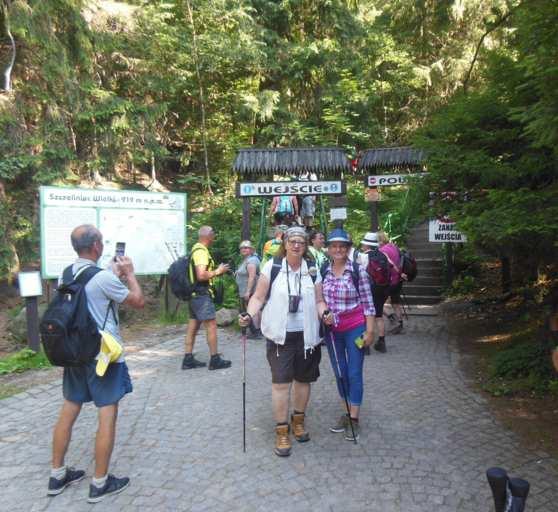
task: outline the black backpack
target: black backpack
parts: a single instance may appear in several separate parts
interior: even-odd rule
[[[73,277],[71,265],[63,271],[62,283],[57,289],[57,294],[49,305],[42,318],[39,327],[40,335],[46,356],[51,363],[56,366],[71,367],[81,366],[94,360],[100,350],[101,336],[96,322],[89,311],[85,287],[92,277],[102,270],[96,266],[87,266]],[[110,309],[112,309],[112,302],[110,300],[103,328],[106,323]]]
[[[401,268],[401,272],[407,274],[407,281],[411,282],[415,279],[418,273],[417,262],[414,256],[409,252],[401,249],[400,254],[401,262],[400,264]]]
[[[192,252],[179,258],[171,264],[167,272],[170,286],[172,293],[180,300],[188,301],[195,290],[196,280],[195,269],[192,268]],[[191,270],[192,271],[193,281],[191,280],[190,275]]]

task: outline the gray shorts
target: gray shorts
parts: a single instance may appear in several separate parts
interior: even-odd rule
[[[287,332],[284,345],[279,345],[267,339],[267,358],[270,365],[272,376],[272,383],[290,383],[294,380],[303,383],[308,383],[315,382],[320,375],[319,366],[321,359],[321,348],[318,344],[312,351],[308,350],[305,355],[303,332]]]
[[[200,321],[212,320],[216,318],[216,313],[215,306],[213,300],[210,295],[195,295],[197,296],[192,296],[189,302],[189,306],[190,318]]]

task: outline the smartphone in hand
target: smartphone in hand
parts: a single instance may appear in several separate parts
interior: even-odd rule
[[[114,261],[118,260],[117,259],[117,257],[123,257],[125,254],[125,242],[117,242],[116,245],[115,250]]]

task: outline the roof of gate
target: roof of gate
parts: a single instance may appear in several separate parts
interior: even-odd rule
[[[425,157],[425,153],[423,150],[414,148],[409,146],[403,147],[379,148],[368,149],[362,152],[358,160],[358,169],[388,168],[417,167],[423,164]]]
[[[237,154],[232,168],[241,176],[263,176],[270,177],[274,175],[296,175],[308,172],[315,173],[319,177],[324,175],[340,177],[342,172],[351,171],[350,163],[344,150],[340,148],[329,148],[310,147],[306,148],[264,148],[258,149],[252,148],[240,149]]]

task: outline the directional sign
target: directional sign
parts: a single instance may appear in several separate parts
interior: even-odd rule
[[[245,182],[236,184],[236,197],[255,197],[285,195],[336,195],[346,193],[346,184],[342,181],[293,181],[291,182],[257,182],[247,183]]]
[[[379,175],[375,175],[367,176],[365,183],[365,185],[369,187],[386,186],[395,186],[404,185],[408,183],[408,177],[420,177],[425,175],[427,173],[415,173],[413,174],[401,174]]]

